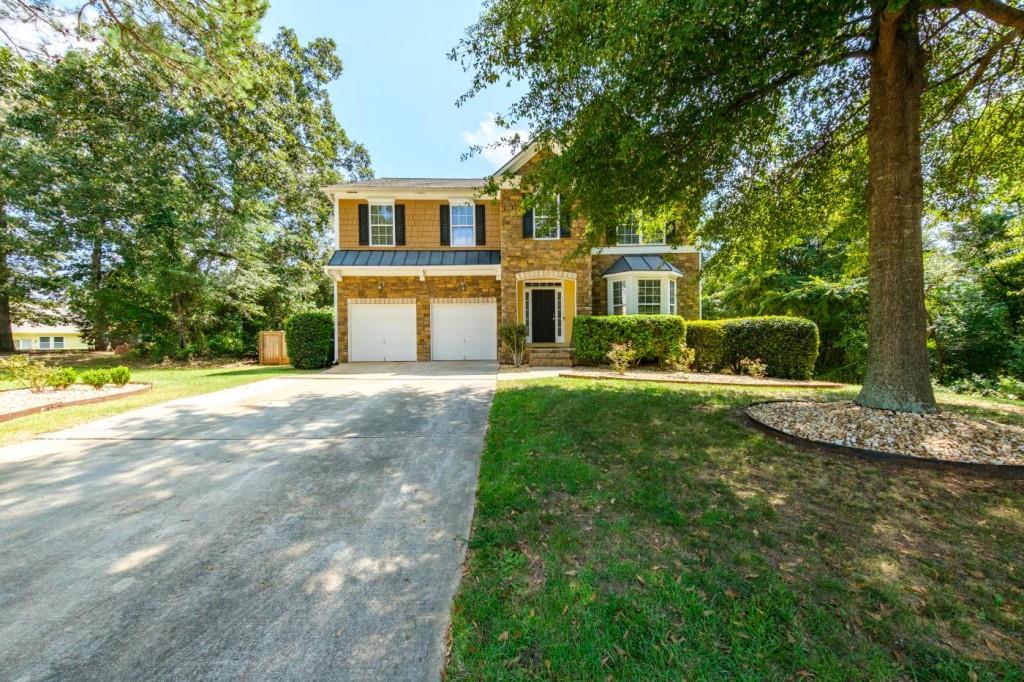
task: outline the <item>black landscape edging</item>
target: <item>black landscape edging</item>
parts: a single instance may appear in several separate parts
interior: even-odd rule
[[[768,425],[754,418],[747,410],[751,407],[764,404],[795,402],[791,400],[769,400],[754,402],[742,408],[741,414],[746,425],[790,444],[806,447],[813,447],[827,452],[850,456],[860,459],[925,469],[955,471],[1005,479],[1024,479],[1024,465],[1004,465],[953,461],[899,454],[852,446],[840,445],[828,442],[799,437]]]

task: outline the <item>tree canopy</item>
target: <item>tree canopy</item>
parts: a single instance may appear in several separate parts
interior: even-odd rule
[[[8,51],[6,63],[20,75],[7,92],[2,141],[18,151],[19,168],[44,170],[17,174],[18,191],[5,191],[4,217],[27,237],[5,243],[0,255],[13,272],[48,276],[51,299],[69,307],[99,348],[121,340],[138,342],[155,355],[187,356],[207,352],[235,352],[250,345],[258,329],[279,325],[294,311],[325,305],[330,291],[318,267],[328,248],[330,203],[318,189],[324,184],[370,175],[367,150],[349,139],[334,115],[324,86],[341,75],[342,64],[328,38],[302,45],[291,30],[283,29],[271,45],[249,44],[243,56],[255,77],[244,101],[226,100],[215,93],[171,91],[117,47],[106,47],[94,52],[71,51],[58,62],[21,60]],[[27,289],[13,276],[0,279],[0,289],[17,308]]]
[[[473,76],[464,100],[495,84],[514,80],[526,83],[526,92],[503,116],[504,123],[528,122],[539,145],[559,150],[537,164],[525,184],[532,192],[560,191],[590,218],[594,240],[629,211],[653,212],[676,206],[677,218],[701,236],[704,246],[729,251],[742,240],[785,241],[790,234],[825,234],[864,225],[871,235],[868,253],[870,350],[862,405],[915,410],[935,409],[928,377],[921,232],[926,186],[928,206],[956,212],[997,200],[1018,189],[1024,137],[1024,116],[1020,116],[1024,12],[1014,3],[989,0],[950,2],[834,2],[718,0],[698,4],[655,0],[495,0],[452,53]]]

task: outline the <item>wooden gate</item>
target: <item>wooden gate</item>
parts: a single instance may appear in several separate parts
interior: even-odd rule
[[[289,363],[285,339],[285,333],[282,331],[260,331],[258,341],[259,365],[285,365]]]

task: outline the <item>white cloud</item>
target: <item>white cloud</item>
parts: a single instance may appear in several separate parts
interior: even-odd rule
[[[515,149],[503,138],[519,133],[522,143],[529,139],[529,130],[525,128],[505,128],[497,125],[495,113],[489,113],[479,124],[475,130],[462,132],[463,141],[472,146],[481,148],[480,156],[498,167],[508,161],[520,149]]]

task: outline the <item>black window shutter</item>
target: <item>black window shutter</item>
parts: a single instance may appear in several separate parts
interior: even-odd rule
[[[567,205],[563,204],[559,195],[560,222],[559,220],[560,234],[560,238],[567,238],[571,236],[571,227],[572,217]]]
[[[533,238],[534,224],[533,218],[534,216],[533,209],[529,209],[523,214],[522,223],[523,228],[522,231],[524,238]]]
[[[676,242],[677,230],[676,223],[674,220],[668,222],[665,227],[665,238],[666,244],[673,244]]]
[[[449,246],[451,242],[450,235],[450,206],[447,204],[440,204],[440,244],[443,246]]]
[[[606,245],[616,245],[618,239],[616,226],[612,225],[606,228],[606,233],[605,237]]]
[[[360,204],[358,207],[358,241],[359,245],[364,246],[369,245],[369,206],[366,204]]]
[[[396,246],[404,246],[406,243],[405,216],[405,206],[402,204],[395,204],[395,242]]]
[[[486,244],[486,207],[482,204],[477,204],[475,207],[475,231],[476,229],[475,240],[477,246],[482,246]]]

